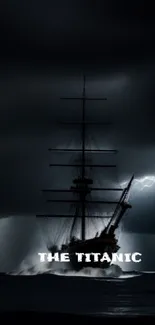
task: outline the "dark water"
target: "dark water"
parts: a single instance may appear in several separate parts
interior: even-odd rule
[[[138,276],[134,275],[126,275],[126,278],[112,279],[77,277],[69,277],[53,275],[19,276],[10,276],[0,275],[0,311],[26,310],[58,312],[85,314],[92,314],[97,316],[101,315],[106,316],[116,316],[155,315],[155,273],[144,273]]]

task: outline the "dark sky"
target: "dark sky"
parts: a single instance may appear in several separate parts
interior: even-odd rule
[[[155,176],[155,114],[154,110],[155,102],[154,92],[155,80],[155,50],[154,45],[155,31],[154,12],[148,1],[62,1],[41,1],[37,0],[17,1],[1,1],[0,8],[1,40],[0,63],[1,67],[0,82],[0,105],[1,109],[0,128],[0,146],[1,150],[0,169],[0,216],[23,216],[27,215],[31,216],[45,210],[44,200],[40,192],[41,188],[50,186],[59,182],[65,186],[65,181],[69,174],[62,171],[59,179],[47,168],[52,159],[47,150],[49,146],[62,144],[61,135],[67,145],[76,145],[77,139],[74,141],[76,130],[72,128],[69,135],[54,126],[54,122],[59,119],[73,120],[80,117],[79,105],[75,104],[61,103],[59,97],[65,95],[81,95],[82,87],[82,75],[84,71],[87,77],[87,94],[93,96],[107,96],[108,102],[89,106],[90,119],[97,120],[101,118],[112,121],[114,126],[109,132],[99,131],[98,143],[109,148],[118,148],[120,152],[117,159],[118,167],[118,181],[122,182],[127,180],[134,173],[136,179],[141,179],[147,175]],[[155,231],[155,185],[140,192],[140,186],[136,183],[132,196],[133,209],[129,216],[124,224],[126,231],[142,234],[149,234],[152,242]]]

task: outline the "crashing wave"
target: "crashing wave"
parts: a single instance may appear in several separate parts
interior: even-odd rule
[[[66,276],[93,277],[97,278],[98,277],[106,277],[117,278],[123,275],[123,272],[121,268],[117,265],[112,264],[109,268],[105,269],[100,268],[96,268],[88,267],[84,268],[77,272],[77,271],[65,269],[52,269],[49,264],[50,263],[46,263],[42,269],[36,265],[32,267],[28,268],[24,267],[20,268],[20,269],[10,273],[8,274],[13,275],[30,275],[47,274],[51,274],[61,276]]]
[[[114,278],[116,277],[120,277],[123,273],[122,269],[117,265],[111,265],[110,267],[106,269],[98,268],[87,267],[77,272],[75,271],[70,271],[70,270],[65,273],[65,275],[70,276],[80,276],[93,277],[97,278],[98,277],[110,277]],[[61,274],[62,276],[62,273],[60,273],[57,271],[53,273],[56,274]]]

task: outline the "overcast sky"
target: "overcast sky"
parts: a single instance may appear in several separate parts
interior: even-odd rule
[[[60,101],[62,95],[78,96],[82,93],[82,73],[86,74],[87,80],[86,93],[92,96],[107,96],[108,101],[91,105],[88,108],[91,120],[105,120],[112,121],[113,125],[110,129],[104,130],[100,128],[93,131],[93,138],[97,137],[96,144],[103,147],[120,149],[116,161],[118,166],[117,173],[117,182],[121,183],[128,180],[134,173],[136,179],[141,180],[140,184],[135,181],[131,195],[131,200],[133,208],[124,221],[124,228],[127,232],[139,234],[134,249],[140,246],[145,255],[155,241],[155,220],[154,216],[155,206],[155,187],[153,178],[142,181],[145,176],[155,177],[155,114],[154,110],[155,104],[154,90],[155,82],[154,40],[155,26],[151,8],[139,1],[135,1],[133,5],[128,1],[106,1],[95,1],[91,3],[86,1],[39,1],[31,0],[14,2],[10,0],[0,4],[0,21],[2,33],[0,59],[1,70],[0,79],[0,105],[1,109],[0,128],[0,147],[1,151],[0,168],[0,216],[31,216],[48,210],[40,191],[43,187],[70,186],[67,180],[71,178],[71,174],[61,171],[61,180],[56,173],[52,174],[48,166],[52,158],[48,151],[48,146],[78,145],[78,130],[71,128],[70,133],[56,127],[53,123],[59,119],[73,120],[80,117],[80,108],[77,103],[73,104]],[[26,220],[24,218],[23,227],[21,222],[16,221],[15,225],[10,221],[9,232],[5,233],[4,221],[0,224],[1,234],[1,240],[6,245],[7,238],[22,238]],[[148,261],[142,268],[155,267],[155,262]],[[144,247],[142,236],[144,232],[147,237],[148,247]],[[35,232],[34,224],[29,232],[30,243]],[[28,248],[19,253],[17,261],[24,255]],[[141,191],[143,185],[152,187],[146,187]]]

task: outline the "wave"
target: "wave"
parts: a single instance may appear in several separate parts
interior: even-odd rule
[[[112,264],[106,269],[88,267],[84,268],[79,271],[77,271],[69,269],[62,269],[64,268],[59,269],[55,269],[51,267],[50,263],[49,263],[42,265],[42,269],[40,268],[40,264],[32,267],[28,268],[22,264],[22,268],[13,272],[9,273],[9,275],[18,275],[22,276],[37,275],[45,274],[70,277],[80,277],[100,279],[125,279],[134,277],[142,275],[142,272],[133,271],[131,272],[124,272],[119,265]]]

